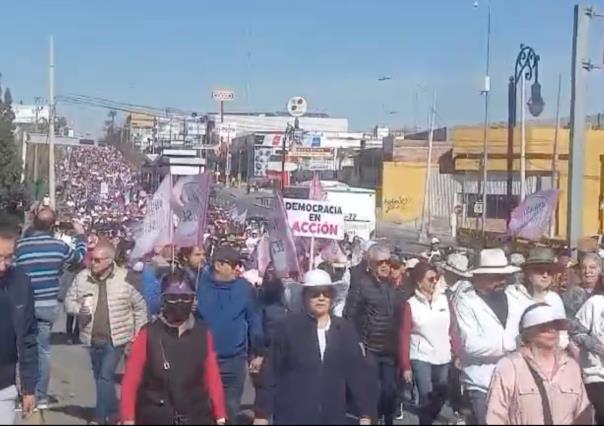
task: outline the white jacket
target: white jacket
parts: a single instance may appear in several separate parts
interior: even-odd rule
[[[530,304],[528,301],[522,302],[511,294],[508,287],[505,291],[508,302],[508,315],[505,329],[501,324],[493,311],[476,292],[471,285],[462,289],[454,303],[454,307],[461,343],[462,379],[466,389],[480,391],[487,393],[493,372],[498,361],[506,354],[516,349],[519,332],[519,323],[521,315]]]
[[[451,345],[449,331],[450,331],[451,317],[448,300],[445,294],[435,294],[431,304],[420,292],[416,291],[415,295],[408,300],[411,312],[411,328],[409,352],[409,356],[411,360],[417,360],[436,365],[442,365],[451,362]]]
[[[527,307],[538,302],[532,297],[525,286],[521,284],[513,284],[508,287],[510,295],[516,299],[516,303],[527,304]],[[563,302],[560,296],[556,293],[552,291],[547,291],[544,302],[553,308],[557,315],[563,318],[567,317]],[[560,334],[560,342],[559,347],[562,349],[567,349],[569,342],[568,332],[562,331]]]
[[[604,295],[600,294],[595,294],[588,299],[581,308],[576,315],[577,320],[589,331],[591,335],[598,338],[604,344]],[[585,384],[593,383],[604,382],[604,357],[582,350],[581,355],[580,364],[582,368]]]
[[[145,301],[139,292],[126,281],[126,270],[116,267],[106,282],[107,298],[110,328],[113,346],[117,347],[132,342],[139,331],[148,321],[148,316]],[[79,312],[86,295],[92,295],[90,308],[92,313],[92,317],[89,323],[80,329],[80,337],[83,343],[88,346],[91,344],[91,334],[99,295],[98,286],[90,276],[89,270],[84,270],[77,275],[65,298],[65,308],[67,313],[77,315]]]

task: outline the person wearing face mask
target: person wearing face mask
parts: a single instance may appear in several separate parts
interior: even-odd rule
[[[521,269],[509,264],[507,257],[502,249],[482,249],[479,255],[477,268],[470,271],[472,275],[472,285],[462,288],[457,298],[452,302],[460,338],[460,355],[464,393],[472,410],[472,418],[468,420],[470,424],[485,424],[486,408],[486,399],[490,381],[497,362],[508,353],[516,350],[516,340],[518,336],[520,317],[529,303],[518,303],[506,287],[506,280]]]
[[[135,340],[126,367],[122,385],[121,414],[122,424],[224,424],[226,420],[226,412],[223,390],[212,335],[202,321],[196,319],[193,313],[195,294],[193,283],[184,272],[178,270],[164,276],[161,283],[162,307],[159,317],[140,331]]]
[[[347,402],[351,402],[360,411],[359,424],[370,424],[375,410],[375,402],[365,373],[368,367],[358,336],[352,324],[331,314],[337,290],[327,272],[320,270],[311,270],[305,274],[302,292],[304,312],[292,314],[277,323],[272,343],[261,368],[254,409],[255,415],[254,425],[267,425],[272,417],[273,424],[301,424],[316,425],[349,424],[347,416]]]

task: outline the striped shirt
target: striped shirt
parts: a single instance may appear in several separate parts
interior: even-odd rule
[[[34,292],[35,307],[53,306],[57,304],[60,287],[60,277],[65,266],[82,263],[87,249],[83,235],[75,237],[76,243],[74,249],[63,241],[55,238],[48,233],[36,231],[29,236],[22,238],[17,243],[15,253],[15,263],[31,278],[31,285]]]

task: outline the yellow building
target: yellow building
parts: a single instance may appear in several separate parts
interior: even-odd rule
[[[587,130],[585,143],[586,155],[585,167],[583,171],[584,181],[584,205],[572,207],[582,211],[583,223],[583,234],[595,234],[601,232],[604,227],[601,205],[604,198],[604,130]],[[531,190],[551,188],[552,164],[555,127],[540,127],[528,125],[526,131],[526,175],[536,183]],[[450,132],[449,138],[453,145],[452,154],[453,170],[450,171],[457,175],[468,175],[473,179],[480,179],[481,162],[483,150],[483,129],[479,127],[456,127]],[[553,186],[561,189],[556,225],[556,235],[564,238],[566,234],[569,138],[569,129],[560,129],[558,139],[558,158],[556,166],[558,173]],[[507,127],[493,128],[488,130],[489,152],[488,169],[491,179],[505,182],[507,174]],[[520,129],[517,127],[514,142],[514,178],[518,187],[520,168]],[[489,227],[500,228],[504,219],[500,218],[489,221]]]

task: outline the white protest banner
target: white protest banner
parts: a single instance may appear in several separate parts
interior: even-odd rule
[[[136,239],[134,248],[131,254],[131,258],[136,259],[142,258],[146,254],[150,252],[158,245],[163,246],[171,243],[172,211],[170,204],[170,197],[172,189],[172,182],[171,175],[167,175],[162,182],[152,198],[147,204],[145,217],[143,223],[142,229]]]
[[[318,201],[303,199],[298,199],[284,198],[284,203],[288,218],[288,222],[295,236],[310,237],[340,240],[344,239],[344,215],[341,207],[337,204],[325,201]]]
[[[540,240],[544,235],[548,228],[558,200],[559,193],[558,189],[541,191],[528,195],[520,205],[513,210],[511,216],[508,226],[508,233],[523,238],[536,241]]]
[[[173,190],[171,202],[178,216],[178,226],[175,231],[174,236],[174,244],[180,247],[190,247],[200,245],[202,236],[205,230],[208,200],[210,191],[211,176],[208,172],[200,175],[189,176],[180,178]]]

